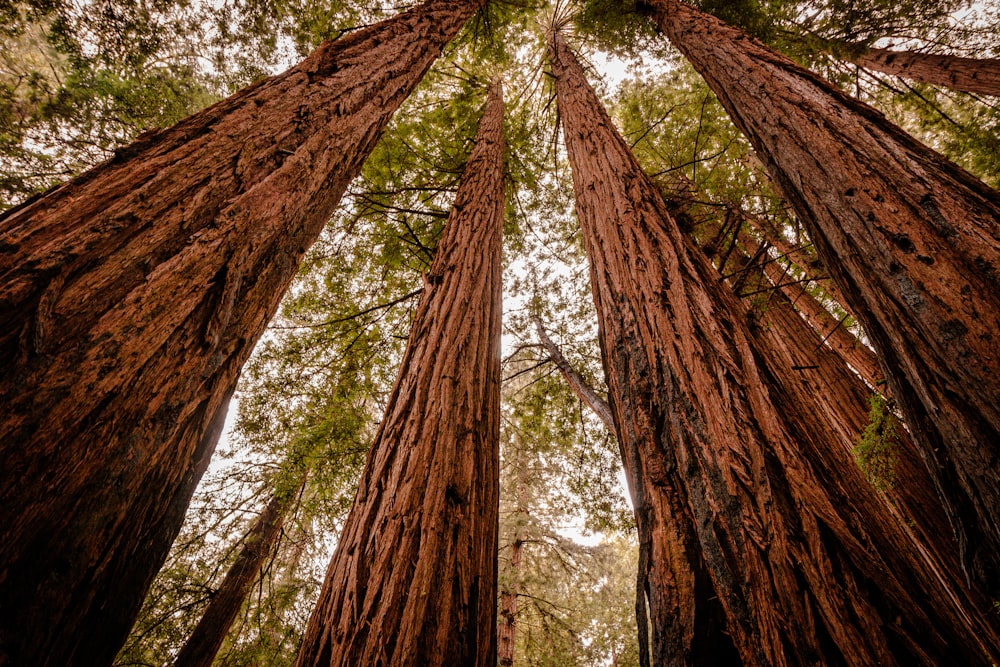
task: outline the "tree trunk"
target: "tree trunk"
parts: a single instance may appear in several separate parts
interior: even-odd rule
[[[518,607],[519,586],[515,584],[501,591],[498,631],[498,664],[502,667],[511,667],[514,663],[516,639],[516,626]],[[511,546],[511,561],[508,576],[516,579],[519,575],[520,562],[524,545],[523,536],[517,535]]]
[[[887,373],[891,393],[899,403],[946,506],[959,543],[966,574],[992,598],[1000,597],[1000,475],[996,475],[1000,446],[1000,347],[995,339],[1000,328],[1000,195],[892,125],[881,115],[754,40],[677,0],[650,0],[661,29],[701,73],[751,143],[808,230],[818,254],[871,339]]]
[[[501,271],[500,239],[504,206],[502,105],[499,83],[493,85],[473,150],[417,309],[398,378],[383,421],[372,446],[356,499],[329,567],[321,595],[306,632],[296,665],[496,665],[497,561]]]
[[[808,323],[820,336],[820,340],[836,351],[847,364],[874,390],[884,392],[884,376],[874,352],[845,327],[842,319],[835,318],[806,288],[804,284],[789,284],[783,270],[775,262],[770,262],[764,267],[768,280],[779,288],[785,296],[791,300]]]
[[[815,297],[806,288],[807,283],[789,284],[782,269],[774,262],[770,262],[763,267],[769,281],[780,288],[795,304],[800,313],[819,334],[825,343],[835,350],[865,382],[882,393],[886,393],[885,377],[876,354],[843,325],[843,321],[837,318]],[[810,266],[805,252],[795,248],[778,233],[774,232],[751,215],[742,215],[743,220],[789,261],[808,275],[815,268]],[[840,291],[827,279],[821,282],[816,279],[822,290],[842,308],[847,308],[840,300]],[[752,246],[749,250],[752,254],[757,248]]]
[[[516,511],[514,520],[515,528],[511,549],[510,564],[504,575],[505,582],[500,595],[498,630],[498,664],[502,667],[512,667],[514,663],[516,642],[518,599],[520,592],[520,566],[526,537],[523,525],[528,520],[527,491],[527,463],[523,454],[523,446],[519,446],[515,464],[517,468],[516,503]]]
[[[0,502],[6,518],[0,535],[0,664],[34,665],[109,664],[124,639],[148,587],[179,528],[188,500],[210,457],[238,371],[275,310],[305,250],[318,235],[392,115],[452,37],[485,0],[432,0],[395,18],[322,46],[301,64],[119,151],[115,159],[0,216],[0,358],[4,359],[0,409]]]
[[[761,257],[764,247],[745,236],[736,243],[741,264],[740,277],[756,271],[771,290],[763,306],[753,310],[753,316],[759,318],[762,326],[750,328],[756,334],[767,333],[774,338],[768,345],[787,348],[791,362],[787,373],[801,383],[815,410],[821,410],[831,418],[840,441],[853,456],[853,449],[868,422],[869,398],[881,379],[875,355],[847,330],[801,284],[789,284],[786,272],[766,254],[753,266],[752,258]],[[955,552],[957,547],[932,480],[908,432],[901,428],[898,437],[894,484],[884,491],[891,511],[896,511],[909,531],[914,532],[919,548],[929,547],[937,568],[944,567],[950,581],[961,571]],[[691,199],[704,200],[690,183],[678,199],[668,199],[668,209],[686,213]],[[772,237],[761,224],[737,205],[727,204],[727,212],[750,224],[757,232]],[[725,221],[715,226],[724,227]]]
[[[285,514],[298,494],[274,494],[263,512],[258,517],[243,541],[243,547],[218,588],[211,597],[209,604],[195,629],[175,659],[175,667],[211,667],[213,662],[245,600],[269,555],[274,551],[284,523]]]
[[[976,94],[1000,96],[1000,59],[992,58],[981,59],[955,56],[871,48],[851,61],[864,68],[920,82]]]
[[[715,269],[689,247],[658,194],[614,128],[561,37],[554,36],[552,67],[576,196],[576,207],[588,253],[611,406],[619,439],[638,461],[640,536],[652,535],[645,568],[651,639],[649,660],[654,664],[757,665],[990,664],[997,654],[997,636],[982,617],[967,610],[943,583],[855,466],[829,418],[812,409],[810,392],[797,383],[788,352],[767,337],[750,336],[744,307],[720,284]]]
[[[769,282],[782,292],[796,307],[803,318],[819,334],[821,342],[834,350],[873,390],[884,392],[884,376],[875,353],[845,327],[842,320],[835,317],[808,290],[805,283],[791,283],[785,270],[774,261],[767,261],[763,266],[763,272]],[[751,255],[759,249],[752,242],[748,244],[748,251]]]
[[[853,456],[853,449],[868,422],[868,402],[871,392],[848,366],[838,350],[825,347],[817,331],[811,328],[796,309],[793,301],[780,290],[774,290],[759,316],[762,326],[750,328],[755,337],[769,337],[761,344],[771,349],[784,348],[790,364],[783,371],[787,380],[800,385],[802,398],[811,397],[810,409],[825,416],[847,454]],[[901,429],[898,436],[894,482],[884,491],[889,509],[898,515],[901,525],[914,534],[919,548],[929,547],[931,561],[938,577],[948,585],[962,581],[960,563],[956,556],[956,545],[934,485],[907,431]],[[963,586],[956,586],[956,595],[963,595],[963,605],[974,608],[975,604]]]

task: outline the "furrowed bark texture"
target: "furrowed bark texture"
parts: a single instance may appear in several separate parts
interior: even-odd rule
[[[0,358],[5,359],[0,385],[0,502],[6,518],[0,532],[0,664],[36,665],[109,664],[119,648],[180,525],[188,500],[213,450],[225,406],[239,370],[276,309],[303,253],[318,235],[391,116],[461,26],[484,1],[433,0],[395,18],[321,47],[302,63],[120,151],[113,160],[0,217]]]
[[[274,495],[253,525],[244,540],[243,547],[218,588],[214,593],[200,621],[174,661],[175,667],[210,667],[213,662],[246,598],[258,576],[267,558],[273,551],[280,537],[285,514],[295,497],[295,494],[282,496]]]
[[[610,121],[561,38],[556,35],[552,55],[557,97],[574,179],[578,213],[588,253],[611,405],[619,438],[638,463],[641,494],[636,494],[640,539],[651,536],[644,570],[651,623],[650,664],[845,665],[899,664],[930,665],[957,660],[986,666],[990,661],[989,630],[967,616],[859,472],[823,411],[813,412],[807,392],[796,384],[787,352],[769,339],[749,335],[745,310],[719,281],[716,270],[688,246],[652,183],[645,176]]]
[[[853,448],[868,422],[869,398],[882,376],[869,375],[878,372],[875,355],[856,338],[806,290],[803,283],[789,285],[787,272],[766,254],[763,246],[745,236],[743,240],[737,239],[739,271],[733,274],[741,277],[756,272],[758,281],[771,288],[766,302],[758,309],[752,309],[750,323],[759,318],[760,326],[751,326],[754,335],[765,333],[773,338],[764,344],[771,349],[783,349],[786,366],[782,378],[801,385],[803,401],[808,401],[813,411],[822,410],[831,420],[834,435],[853,456]],[[896,476],[894,486],[885,492],[890,510],[900,515],[904,529],[914,534],[919,550],[928,549],[934,569],[945,568],[944,579],[954,586],[961,569],[956,554],[957,545],[947,523],[947,516],[934,488],[934,484],[908,432],[902,428],[898,434]],[[736,205],[726,208],[753,225],[759,234],[762,226]],[[684,213],[689,205],[683,198],[668,200],[668,209]],[[685,192],[697,199],[705,199],[689,186]],[[706,220],[701,224],[721,227],[725,222]],[[973,606],[971,593],[966,591],[963,603]],[[976,599],[982,608],[989,608],[988,600]]]
[[[792,384],[795,402],[808,402],[808,409],[827,419],[829,430],[843,446],[846,454],[853,457],[852,451],[868,421],[870,391],[850,368],[837,350],[824,346],[818,332],[809,326],[788,296],[776,289],[759,316],[761,326],[751,326],[751,333],[766,349],[783,351],[780,355],[770,354],[772,368],[776,365],[773,359],[784,360],[784,367],[777,370],[784,384]],[[989,601],[977,597],[965,587],[956,553],[957,546],[931,479],[907,431],[898,432],[896,478],[891,488],[885,492],[888,510],[898,517],[899,527],[912,535],[917,547],[942,585],[954,592],[964,609],[989,609]],[[854,475],[844,475],[845,484],[868,483]],[[872,496],[865,490],[863,501],[872,502]],[[848,489],[848,495],[856,503],[859,497]]]
[[[497,561],[501,282],[500,242],[504,202],[502,108],[500,87],[493,86],[477,138],[417,309],[398,378],[360,482],[360,486],[303,641],[296,665],[443,665],[487,666],[496,665]]]
[[[864,68],[903,78],[971,93],[996,96],[1000,96],[1000,59],[992,58],[983,59],[874,48],[870,48],[867,52],[853,59],[854,63]]]
[[[801,315],[820,336],[821,341],[836,351],[847,364],[871,387],[884,392],[884,376],[874,352],[845,327],[843,321],[834,317],[806,288],[805,284],[791,285],[784,270],[772,261],[765,265],[765,272],[770,282],[778,287],[784,295],[794,303]]]
[[[619,280],[647,280],[652,273],[637,268],[646,261],[647,249],[637,253],[636,243],[644,243],[644,230],[630,229],[618,214],[635,206],[622,189],[623,168],[631,170],[604,112],[562,37],[554,35],[550,56],[564,136],[573,172],[577,211],[591,265],[591,278],[600,326],[600,339],[616,432],[625,460],[625,469],[631,471],[637,483],[632,491],[640,548],[636,610],[639,627],[640,657],[643,665],[737,665],[741,662],[726,630],[725,600],[716,595],[690,506],[700,504],[703,516],[710,516],[702,494],[703,470],[692,471],[693,489],[683,482],[684,454],[657,441],[670,425],[654,403],[659,379],[644,347],[659,335],[640,307],[633,307],[628,288],[619,284]],[[737,512],[738,508],[728,502],[722,511]],[[631,182],[637,185],[640,175],[636,166]],[[615,236],[620,230],[629,240]]]
[[[737,31],[677,0],[651,0],[659,27],[701,73],[751,143],[810,234],[818,254],[839,287],[850,310],[860,319],[887,372],[890,391],[899,403],[944,502],[957,537],[967,575],[995,599],[1000,596],[1000,350],[1000,195],[889,123],[881,114],[841,93],[828,83]]]
[[[823,341],[837,352],[867,384],[886,394],[885,377],[876,354],[843,325],[841,320],[833,316],[828,309],[807,290],[808,283],[790,284],[782,267],[773,261],[765,264],[764,271],[769,281],[778,287],[795,304],[803,318],[819,333]],[[792,247],[779,233],[774,233],[755,220],[753,216],[747,215],[743,218],[783,256],[808,275],[812,269],[804,259],[805,253]],[[819,283],[823,290],[843,308],[847,307],[840,302],[840,291],[827,279]],[[749,254],[754,254],[758,248],[752,241],[748,246]]]

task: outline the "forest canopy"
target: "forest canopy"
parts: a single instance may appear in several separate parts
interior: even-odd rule
[[[384,88],[352,97],[314,93],[313,79],[337,77],[341,47],[352,67],[400,33],[366,44],[366,34],[420,3],[201,0],[0,1],[0,252],[13,256],[33,209],[96,211],[134,195],[147,213],[115,210],[107,229],[174,227],[224,259],[196,274],[220,305],[191,305],[195,344],[165,336],[162,350],[203,363],[186,384],[164,365],[163,394],[226,376],[191,407],[173,403],[156,388],[109,390],[100,406],[51,410],[88,433],[125,428],[100,411],[136,395],[153,440],[176,442],[176,462],[122,440],[114,473],[80,454],[93,483],[123,496],[160,481],[173,490],[141,502],[142,512],[175,516],[131,556],[163,565],[122,584],[130,591],[105,652],[118,665],[296,665],[331,560],[354,505],[382,486],[364,477],[371,446],[382,442],[406,378],[428,303],[451,283],[434,259],[450,255],[449,224],[478,201],[459,189],[475,178],[497,81],[503,88],[501,179],[492,185],[503,237],[497,452],[496,625],[491,659],[505,665],[767,664],[776,658],[860,665],[875,655],[891,664],[929,664],[957,637],[971,665],[1000,656],[995,562],[1000,562],[996,458],[973,451],[991,432],[997,358],[986,341],[998,297],[967,305],[998,284],[991,254],[1000,246],[1000,5],[962,0],[702,0],[696,8],[751,36],[747,66],[782,83],[741,75],[703,45],[725,30],[670,1],[490,0],[453,19],[455,37],[422,26],[410,73],[389,60],[370,69]],[[20,365],[0,389],[16,386],[87,328],[60,316],[90,309],[102,324],[131,296],[112,279],[84,277],[101,253],[129,248],[122,272],[138,286],[183,245],[162,234],[143,260],[128,243],[66,241],[65,259],[22,262],[35,279],[1,272],[11,293],[36,280],[24,320],[12,296],[0,348]],[[191,180],[138,198],[126,175],[90,200],[84,188],[139,158],[153,180],[169,161]],[[798,131],[778,104],[864,120],[873,142],[824,121],[834,139]],[[236,572],[245,581],[227,622],[198,627]],[[364,127],[350,119],[328,147],[319,126],[366,103],[382,115]],[[924,216],[941,240],[900,226],[878,208],[895,188],[887,207]],[[7,471],[32,473],[62,459],[50,451],[36,461],[7,453]],[[848,217],[877,236],[852,246],[830,230]],[[130,346],[115,346],[93,387],[109,387]],[[977,324],[948,314],[932,336],[924,303],[952,314],[971,307]],[[909,170],[944,190],[919,197],[900,185]],[[18,555],[11,546],[0,580],[15,597]],[[240,107],[287,110],[288,127],[261,119]],[[778,619],[800,609],[801,645]],[[840,162],[854,185],[807,165]],[[12,443],[29,442],[25,418],[4,432]],[[215,242],[216,216],[244,225]],[[215,632],[213,647],[196,658],[192,637]],[[10,405],[36,416],[41,410],[10,389]],[[232,191],[214,200],[200,189],[215,179]],[[132,469],[156,460],[165,470],[141,479]],[[873,631],[899,608],[903,618],[892,631]],[[63,478],[38,472],[43,497]],[[17,656],[8,626],[0,662]],[[195,287],[176,291],[178,304],[195,303]],[[186,418],[199,435],[167,433]],[[291,231],[257,237],[274,219]],[[113,520],[97,513],[80,525],[111,526]],[[907,306],[926,320],[926,331],[906,319]],[[94,290],[70,307],[69,288]],[[10,481],[3,502],[21,509]],[[250,333],[229,332],[244,315]],[[317,217],[313,236],[297,220]],[[433,349],[418,368],[437,368]],[[773,618],[760,610],[773,592]]]

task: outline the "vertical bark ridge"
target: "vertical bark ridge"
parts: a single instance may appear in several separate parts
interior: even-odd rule
[[[857,347],[863,345],[845,331],[842,341],[836,341],[836,332],[843,329],[824,307],[802,288],[797,286],[780,287],[781,269],[768,261],[761,270],[765,280],[774,287],[760,316],[765,331],[773,331],[773,345],[783,344],[790,349],[792,364],[789,370],[830,414],[838,417],[841,442],[851,451],[868,422],[868,398],[879,389],[866,374],[865,356],[859,356]],[[908,431],[902,428],[898,434],[898,457],[895,483],[885,493],[891,510],[899,514],[903,526],[913,534],[920,549],[929,548],[936,568],[943,568],[949,573],[945,579],[953,585],[962,570],[957,554],[957,545],[932,479]],[[975,597],[966,592],[965,605]],[[976,599],[982,609],[986,600]],[[754,254],[751,243],[749,253]]]
[[[994,58],[981,59],[940,54],[933,54],[875,48],[870,48],[862,54],[852,59],[854,63],[864,68],[903,78],[971,93],[995,96],[1000,96],[1000,59]]]
[[[996,340],[1000,318],[1000,194],[893,126],[880,113],[846,96],[825,81],[720,21],[676,0],[650,0],[659,27],[701,73],[752,145],[807,229],[819,255],[871,339],[887,373],[891,393],[899,403],[935,482],[958,540],[966,574],[992,598],[1000,596],[1000,410],[1000,348]]]
[[[783,269],[773,262],[769,262],[763,267],[769,281],[776,286],[793,301],[803,318],[818,332],[825,343],[836,351],[869,386],[881,392],[886,392],[885,377],[876,354],[852,333],[815,297],[807,290],[807,283],[789,285],[782,278]],[[808,274],[804,253],[795,249],[785,240],[750,215],[746,215],[742,218],[763,238],[789,261]],[[841,301],[839,290],[827,279],[820,284],[824,292],[842,308],[847,308]],[[752,247],[751,254],[757,249]]]
[[[478,134],[415,315],[409,342],[386,413],[372,446],[356,499],[329,567],[320,598],[306,632],[296,665],[494,665],[496,661],[496,609],[499,442],[500,243],[504,202],[503,169],[503,104],[499,84],[492,86]]]
[[[661,272],[648,266],[651,257],[644,247],[648,229],[623,223],[622,216],[634,212],[641,182],[622,160],[622,150],[613,141],[608,119],[561,36],[553,36],[550,58],[565,141],[572,166],[578,213],[590,262],[590,273],[600,325],[600,340],[618,440],[637,484],[633,493],[640,546],[639,587],[636,604],[642,665],[674,664],[707,665],[741,664],[731,640],[738,641],[737,632],[727,629],[727,617],[742,619],[746,614],[746,600],[739,594],[729,598],[717,594],[697,528],[699,510],[705,511],[715,500],[707,498],[702,483],[711,473],[685,449],[663,446],[655,440],[675,423],[691,422],[693,406],[678,391],[676,375],[658,359],[651,359],[645,345],[662,335],[629,299],[637,289],[649,288],[655,295],[684,282],[679,274],[694,270],[667,247],[660,258],[667,270]],[[685,294],[680,303],[667,303],[665,316],[682,320],[677,329],[692,330],[692,311],[712,307],[703,300],[693,304]],[[654,390],[675,398],[677,411],[669,415],[656,409]],[[712,535],[711,549],[726,551],[729,535]],[[719,511],[737,511],[731,503],[724,502]],[[678,477],[694,477],[690,486],[679,481]],[[707,425],[699,422],[692,427],[702,431]]]
[[[136,615],[143,595],[176,534],[190,495],[213,449],[215,437],[202,437],[223,408],[242,364],[277,307],[303,253],[319,233],[390,118],[450,40],[485,0],[432,0],[394,18],[320,47],[299,65],[119,151],[113,160],[0,216],[0,354],[7,361],[0,381],[0,465],[7,472],[0,484],[0,503],[7,518],[0,532],[0,664],[65,665],[82,659],[91,665],[109,664]]]
[[[637,510],[641,540],[651,535],[647,568],[653,664],[837,665],[906,664],[934,665],[955,660],[987,666],[996,655],[996,637],[984,619],[959,604],[858,471],[825,414],[813,412],[808,390],[796,385],[790,354],[769,338],[751,335],[745,310],[719,282],[716,270],[688,246],[659,196],[612,125],[566,45],[558,35],[554,37],[551,59],[567,151],[572,166],[577,210],[588,253],[610,399],[619,439],[637,456],[643,507]]]

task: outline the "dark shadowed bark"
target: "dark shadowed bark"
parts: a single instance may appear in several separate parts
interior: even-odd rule
[[[324,45],[295,68],[253,86],[167,129],[139,139],[109,162],[0,216],[0,359],[4,359],[0,388],[0,502],[5,518],[0,533],[0,664],[33,665],[108,664],[119,648],[180,524],[191,494],[210,457],[238,371],[275,310],[305,250],[318,235],[391,116],[453,36],[485,0],[434,0],[395,18]]]
[[[1000,59],[993,58],[979,59],[965,57],[871,48],[861,55],[853,58],[852,62],[864,68],[924,83],[945,87],[970,93],[1000,96]]]
[[[296,662],[298,666],[367,665],[487,666],[496,664],[497,560],[501,283],[500,240],[504,205],[502,105],[498,83],[492,87],[476,141],[417,309],[397,381],[369,457],[353,507],[347,520]]]
[[[201,619],[175,659],[175,667],[210,667],[214,660],[266,560],[274,551],[281,533],[286,513],[298,494],[274,494],[263,511],[257,518],[243,541],[243,546],[220,585],[213,593]]]
[[[874,110],[846,96],[826,82],[737,31],[677,0],[650,0],[661,29],[701,73],[751,143],[810,234],[818,254],[839,287],[848,308],[860,319],[885,368],[891,394],[897,400],[948,511],[959,543],[967,575],[994,598],[1000,597],[1000,350],[1000,194],[902,132]]]
[[[588,254],[610,400],[618,438],[637,463],[640,492],[635,494],[641,539],[651,535],[645,562],[640,561],[650,622],[649,664],[844,665],[962,663],[988,665],[996,656],[997,637],[983,616],[968,609],[933,567],[852,462],[833,418],[812,406],[812,390],[799,384],[791,349],[771,335],[752,334],[745,309],[719,280],[717,272],[682,236],[659,195],[614,128],[562,39],[555,35],[552,58],[560,115],[573,174],[577,210]]]

